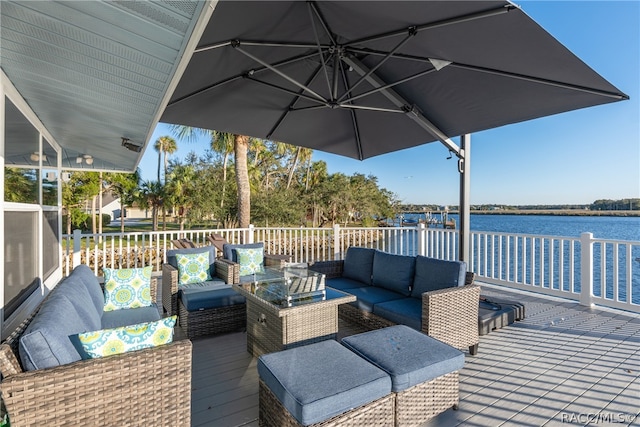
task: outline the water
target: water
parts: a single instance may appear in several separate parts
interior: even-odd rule
[[[541,215],[470,215],[470,231],[502,232],[506,233],[533,234],[549,236],[572,237],[578,237],[585,232],[592,232],[594,238],[618,240],[640,241],[640,217],[564,216]],[[404,218],[424,219],[424,215],[408,214]],[[459,220],[457,215],[450,215],[458,225]]]
[[[579,238],[582,233],[589,232],[597,239],[640,242],[640,217],[611,217],[532,215],[471,215],[470,226],[472,232],[502,233],[571,238]],[[541,277],[530,264],[520,268],[515,267],[516,257],[521,257],[523,251],[531,251],[532,237],[510,238],[511,251],[509,255],[510,272],[508,277],[501,277],[505,281],[523,281],[540,287],[543,281],[552,281],[551,287],[559,289],[561,280],[563,290],[568,291],[570,273],[576,278],[574,290],[580,292],[580,244],[574,245],[573,268],[569,267],[571,242],[534,238],[534,252],[527,255],[527,259],[539,260],[541,247],[545,254],[549,254],[551,250],[556,254],[562,253],[565,261],[561,269],[556,256],[553,262],[553,278]],[[626,246],[616,246],[611,243],[595,243],[593,249],[593,271],[594,295],[612,299],[614,295],[615,271],[618,277],[618,299],[626,300],[628,254]],[[492,269],[498,272],[500,259],[504,266],[507,262],[506,253],[500,256],[493,240],[485,240],[485,236],[479,236],[480,242],[474,246],[479,259],[484,259],[485,253],[494,259],[493,265],[476,265],[477,273],[490,276]],[[631,254],[631,275],[632,301],[640,305],[640,245],[634,245]],[[408,215],[404,218],[424,219],[424,215]],[[549,272],[549,260],[545,258],[544,272]],[[502,242],[505,247],[507,237],[502,237]],[[613,262],[615,252],[619,262]],[[451,215],[455,220],[459,224],[457,215]]]

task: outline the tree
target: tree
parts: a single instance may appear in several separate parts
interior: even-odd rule
[[[139,199],[142,204],[152,209],[152,231],[157,231],[158,227],[158,210],[163,206],[165,195],[165,190],[163,185],[158,181],[144,181],[141,185]]]
[[[71,229],[73,222],[72,218],[74,214],[82,204],[91,199],[95,202],[95,197],[99,192],[99,175],[95,172],[72,172],[69,182],[63,183],[62,188],[62,203],[67,215],[67,234],[71,234]],[[94,225],[92,232],[97,233]],[[92,203],[92,209],[94,208],[96,203]],[[92,210],[92,216],[95,212]]]
[[[237,194],[238,216],[239,228],[247,228],[250,224],[250,188],[248,172],[247,157],[249,142],[249,137],[241,135],[234,135],[234,144],[235,168],[238,196]]]
[[[154,149],[158,152],[158,158],[157,181],[161,183],[161,174],[160,176],[161,165],[164,155],[164,184],[166,184],[166,179],[168,164],[168,160],[167,155],[172,154],[177,151],[177,143],[172,137],[168,136],[162,136],[157,139],[154,145]]]
[[[167,198],[177,211],[180,228],[180,230],[184,230],[184,226],[185,220],[188,210],[194,202],[197,190],[196,173],[193,165],[184,165],[180,164],[173,167],[170,176],[169,184],[167,186]]]

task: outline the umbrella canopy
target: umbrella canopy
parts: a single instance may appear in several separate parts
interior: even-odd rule
[[[363,159],[434,141],[441,141],[460,157],[460,150],[449,138],[544,116],[628,98],[569,51],[512,3],[503,1],[380,1],[254,2],[220,1],[161,119],[167,122],[280,141],[359,159]]]

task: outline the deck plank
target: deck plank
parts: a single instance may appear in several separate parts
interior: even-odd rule
[[[498,298],[515,299],[526,305],[526,319],[480,337],[479,353],[475,356],[466,355],[465,367],[460,374],[460,406],[458,411],[449,410],[426,423],[422,427],[445,426],[554,426],[580,414],[599,413],[616,417],[620,414],[637,413],[637,402],[640,397],[640,315],[614,310],[600,310],[581,306],[574,302],[524,293],[515,293],[492,287],[483,287],[483,294]],[[246,333],[238,332],[193,340],[192,426],[258,426],[258,378],[255,359],[246,352]],[[341,321],[339,337],[350,335],[358,330]],[[638,418],[616,425],[639,425]]]

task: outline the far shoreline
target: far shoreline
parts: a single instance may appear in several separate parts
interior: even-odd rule
[[[569,210],[473,210],[469,213],[473,214],[483,215],[526,215],[549,216],[596,216],[625,217],[640,217],[640,211],[636,210],[632,211],[625,211],[621,210],[615,211],[601,211],[579,210],[567,209]],[[457,214],[457,211],[450,211],[449,214]]]

